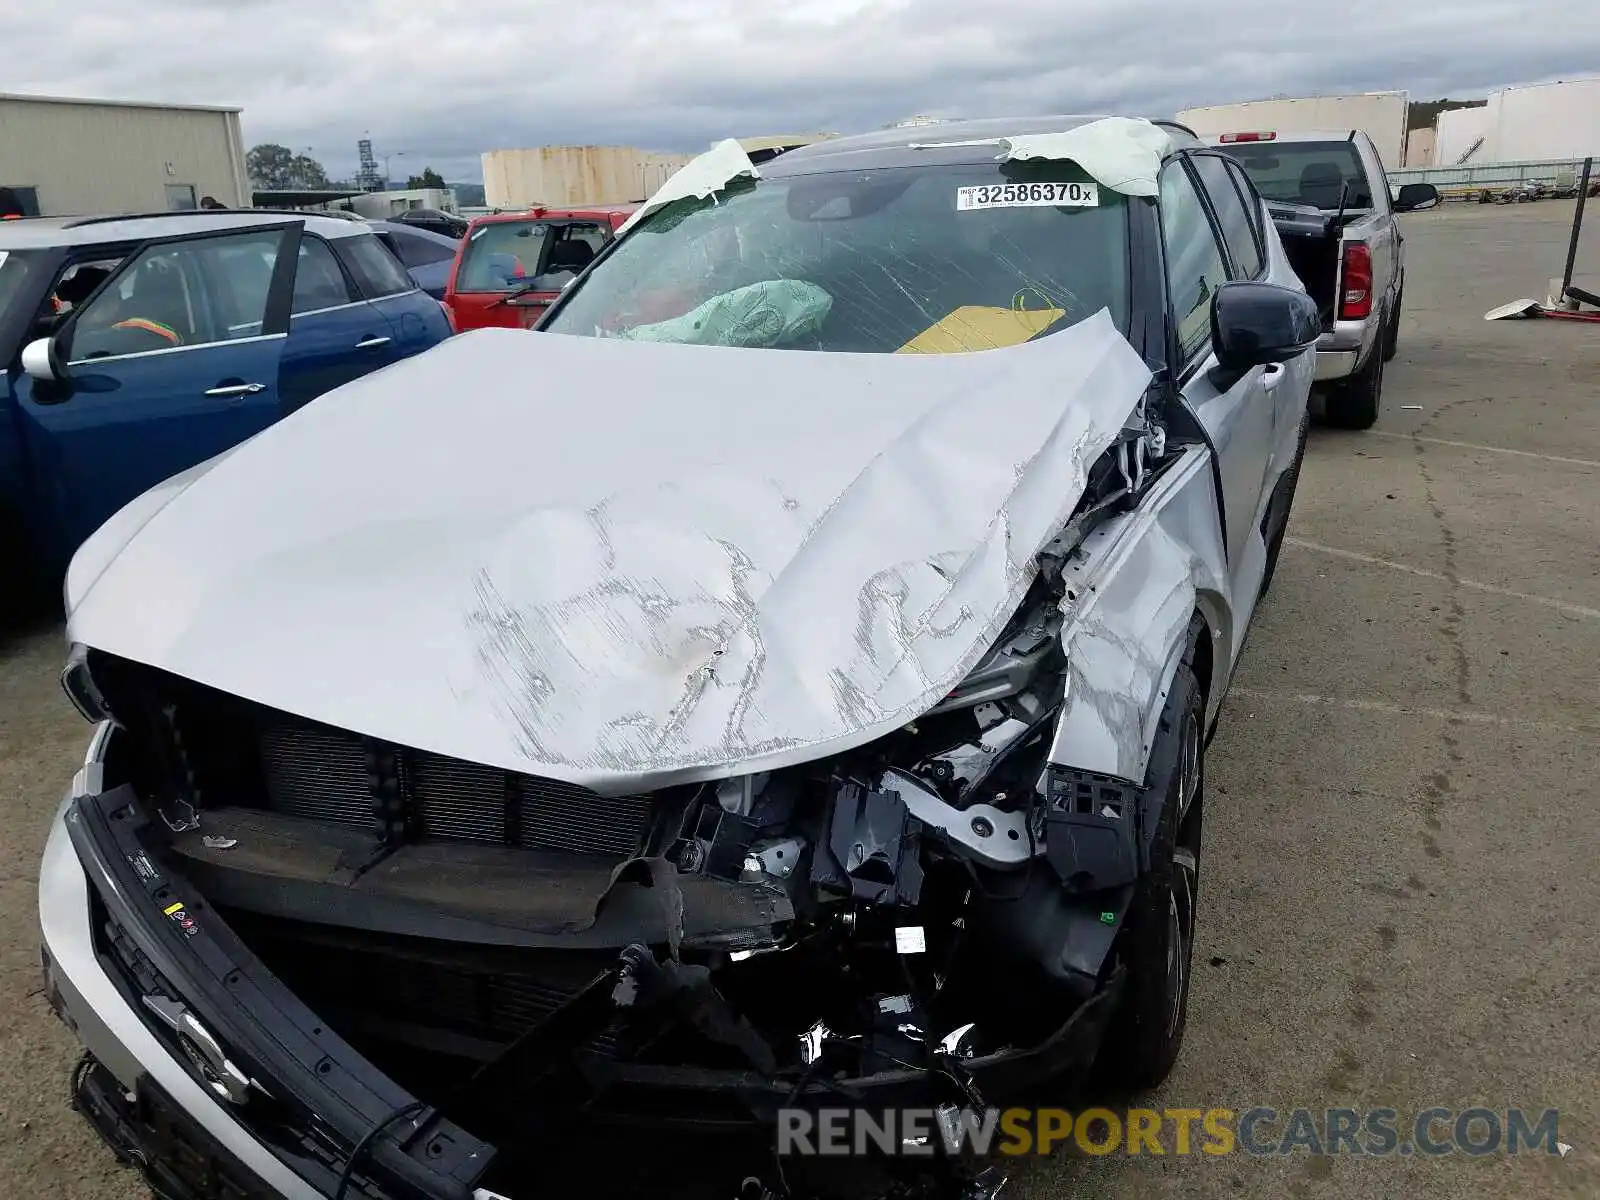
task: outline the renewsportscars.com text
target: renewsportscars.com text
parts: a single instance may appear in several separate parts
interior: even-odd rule
[[[1390,1108],[1252,1108],[1242,1111],[1220,1108],[1112,1109],[975,1109],[946,1106],[940,1108],[779,1110],[777,1148],[780,1155],[829,1156],[967,1154],[1048,1155],[1069,1145],[1088,1155],[1275,1155],[1426,1156],[1540,1153],[1561,1156],[1570,1148],[1559,1141],[1558,1110],[1432,1107],[1408,1114]]]

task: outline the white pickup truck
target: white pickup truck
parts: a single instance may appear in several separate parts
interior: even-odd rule
[[[1393,197],[1377,150],[1364,132],[1264,131],[1224,133],[1204,139],[1239,160],[1265,201],[1290,261],[1321,311],[1323,331],[1318,343],[1316,375],[1328,424],[1364,430],[1377,421],[1385,364],[1396,352],[1404,286],[1404,239],[1395,215],[1438,205],[1440,195],[1431,183],[1405,184]]]

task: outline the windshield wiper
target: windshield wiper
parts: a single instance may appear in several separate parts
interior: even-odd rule
[[[489,307],[496,307],[508,304],[517,299],[530,293],[546,289],[540,288],[537,277],[522,285],[498,299]]]

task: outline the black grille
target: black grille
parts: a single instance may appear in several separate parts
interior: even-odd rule
[[[637,850],[646,834],[651,810],[648,796],[602,797],[580,786],[541,777],[522,775],[413,749],[397,755],[399,789],[413,838],[476,841],[546,850],[625,856]],[[353,734],[290,718],[265,724],[258,739],[267,809],[283,814],[350,825],[369,826],[376,820],[377,746]]]
[[[319,1015],[354,1034],[361,1027],[413,1030],[413,1037],[431,1030],[495,1044],[510,1043],[615,962],[614,952],[493,950],[387,935],[348,936],[342,932],[230,911],[228,921],[276,975]],[[614,1037],[605,1033],[588,1044],[605,1053],[614,1052]]]
[[[261,735],[260,749],[266,789],[272,809],[286,815],[359,825],[370,825],[374,819],[374,806],[364,750],[358,739],[314,726],[281,724],[269,726]]]

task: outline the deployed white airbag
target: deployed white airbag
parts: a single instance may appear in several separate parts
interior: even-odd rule
[[[737,140],[730,138],[719,142],[709,150],[697,156],[668,178],[656,192],[620,226],[617,233],[619,237],[647,215],[680,199],[710,197],[739,177],[760,178],[760,172]]]
[[[744,347],[782,347],[809,333],[816,332],[832,308],[832,298],[827,291],[809,282],[779,279],[756,283],[714,296],[678,318],[636,326],[620,332],[615,336],[637,341]]]
[[[1047,159],[1073,162],[1104,186],[1128,195],[1153,197],[1158,194],[1158,176],[1162,160],[1172,147],[1169,133],[1148,120],[1109,116],[1061,133],[1033,134],[1001,139],[1002,160]]]

